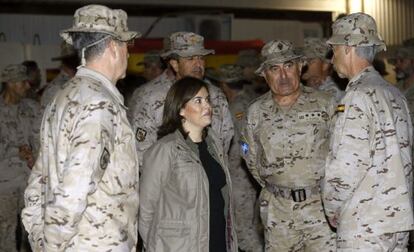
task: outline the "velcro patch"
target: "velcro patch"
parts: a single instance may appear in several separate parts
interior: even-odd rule
[[[137,141],[141,142],[145,140],[147,132],[143,129],[141,128],[137,128],[136,133],[136,137]]]

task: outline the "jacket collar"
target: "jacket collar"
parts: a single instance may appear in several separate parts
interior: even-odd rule
[[[98,81],[101,83],[103,88],[109,92],[115,99],[115,100],[125,108],[124,103],[124,99],[123,97],[116,87],[110,80],[100,73],[91,69],[84,67],[82,67],[77,71],[76,76],[79,77],[87,77]]]

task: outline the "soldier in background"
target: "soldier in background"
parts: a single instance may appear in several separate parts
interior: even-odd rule
[[[333,47],[333,64],[339,75],[349,79],[345,95],[337,107],[332,126],[332,137],[326,166],[323,195],[325,210],[331,224],[337,228],[337,251],[407,251],[408,231],[414,228],[412,197],[412,163],[411,159],[412,135],[412,126],[406,101],[398,89],[385,81],[371,65],[376,53],[385,49],[385,44],[377,32],[375,20],[369,15],[362,13],[355,13],[336,20],[332,27],[334,33],[327,43]]]
[[[174,79],[168,74],[168,68],[158,77],[135,91],[131,99],[131,103],[129,119],[130,119],[138,141],[137,145],[139,157],[153,144],[156,142],[158,128],[161,124],[165,98],[168,91],[172,84],[177,80],[187,76],[203,79],[205,72],[205,65],[204,56],[214,53],[214,50],[204,49],[204,38],[197,34],[190,32],[177,32],[170,35],[170,40],[169,49],[163,52],[160,56],[167,62],[175,74]],[[233,124],[225,95],[219,88],[209,84],[209,92],[212,109],[212,128],[220,138],[220,140],[226,152],[228,151],[233,134]]]
[[[113,10],[101,5],[89,5],[75,10],[73,28],[62,31],[61,36],[67,43],[72,45],[81,55],[81,64],[76,74],[52,100],[46,107],[41,130],[41,146],[39,155],[29,179],[29,184],[25,191],[25,207],[22,213],[23,223],[29,234],[29,240],[34,251],[135,251],[137,239],[138,187],[138,163],[133,132],[127,118],[122,96],[115,87],[117,81],[125,76],[128,58],[127,43],[140,34],[127,29],[127,14],[122,10]]]
[[[344,93],[337,85],[330,76],[332,72],[332,64],[330,63],[331,59],[328,58],[330,49],[328,45],[326,44],[326,40],[317,38],[305,38],[305,45],[303,49],[303,53],[306,59],[305,71],[302,75],[302,80],[305,80],[306,85],[320,90],[325,91],[334,96],[337,103],[339,103],[340,99],[343,97]]]
[[[79,64],[79,58],[77,54],[72,45],[70,45],[63,41],[61,44],[61,51],[60,56],[52,58],[52,61],[61,61],[60,69],[59,73],[45,88],[42,94],[41,99],[41,105],[43,111],[51,101],[58,91],[63,89],[63,85],[68,81],[74,76],[76,72],[76,68]]]
[[[234,124],[234,135],[229,152],[229,167],[233,188],[233,193],[235,204],[235,210],[236,228],[239,248],[243,251],[263,251],[264,247],[263,245],[262,230],[259,217],[255,208],[257,197],[257,184],[251,176],[247,169],[245,162],[242,160],[239,146],[241,127],[242,122],[248,107],[252,99],[250,94],[247,94],[244,87],[248,81],[244,79],[242,66],[228,64],[220,67],[211,78],[215,79],[220,85],[228,100],[230,110]]]
[[[138,63],[137,65],[143,65],[144,68],[143,75],[147,82],[151,81],[157,77],[162,74],[165,69],[165,66],[161,58],[160,53],[159,51],[154,50],[152,51],[146,52],[144,55],[143,61]]]
[[[37,102],[41,101],[40,100],[40,95],[38,92],[42,82],[41,73],[40,69],[36,61],[31,60],[27,60],[21,63],[26,67],[27,71],[27,75],[29,76],[29,80],[30,88],[28,92],[27,93],[27,98],[32,99]]]
[[[264,77],[270,88],[269,92],[255,100],[250,106],[247,112],[245,125],[242,131],[241,146],[243,156],[251,173],[261,186],[260,201],[261,218],[264,226],[265,244],[265,251],[335,251],[335,234],[330,228],[324,214],[320,190],[320,182],[324,175],[325,159],[328,151],[330,118],[333,112],[333,97],[324,92],[300,84],[300,77],[302,66],[302,56],[295,52],[291,42],[283,40],[275,40],[266,44],[261,51],[264,61],[256,72]]]
[[[235,64],[241,66],[243,69],[243,75],[250,85],[246,85],[244,86],[246,93],[250,95],[255,98],[264,94],[269,90],[268,86],[262,77],[255,74],[255,70],[259,67],[261,62],[260,57],[257,52],[253,49],[249,49],[247,50],[242,50],[238,53],[238,57]]]
[[[397,80],[397,86],[401,92],[405,93],[409,91],[414,85],[414,45],[405,46],[403,45],[398,47],[396,52],[394,56],[389,60],[394,64]]]
[[[1,73],[1,81],[5,88],[0,95],[0,201],[0,251],[16,251],[16,229],[18,225],[18,215],[23,206],[23,193],[27,179],[34,162],[36,150],[34,149],[36,136],[38,132],[35,128],[35,121],[38,111],[34,111],[31,105],[29,99],[24,99],[30,87],[29,80],[26,67],[20,64],[6,66]]]

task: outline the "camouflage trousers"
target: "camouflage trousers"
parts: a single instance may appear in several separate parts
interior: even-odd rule
[[[262,235],[263,229],[260,221],[259,210],[257,205],[256,207],[256,201],[257,195],[256,190],[246,184],[244,188],[233,187],[234,192],[233,197],[234,195],[235,208],[234,206],[235,211],[236,229],[238,241],[239,248],[244,251],[249,252],[262,252],[264,247]],[[249,181],[246,182],[250,183]]]
[[[17,251],[16,246],[16,232],[18,220],[18,213],[21,208],[19,205],[19,193],[16,192],[9,195],[0,195],[0,252],[10,252]]]
[[[291,199],[287,199],[280,196],[276,196],[264,188],[261,193],[260,198],[260,212],[264,228],[265,240],[265,251],[270,252],[297,252],[301,251],[312,252],[321,252],[336,251],[336,236],[329,226],[325,217],[320,194],[312,195],[306,200],[302,202],[295,202]]]
[[[409,232],[399,232],[397,233],[386,234],[376,237],[372,237],[358,238],[360,239],[353,238],[352,241],[347,241],[338,239],[337,244],[338,248],[337,249],[338,252],[351,252],[355,251],[368,252],[408,252],[407,248],[409,236]]]

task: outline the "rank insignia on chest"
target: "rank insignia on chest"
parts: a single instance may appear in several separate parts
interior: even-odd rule
[[[100,161],[100,165],[101,169],[105,170],[107,168],[108,164],[110,161],[110,155],[108,149],[107,151],[107,147],[106,149],[105,147],[101,155]]]
[[[141,142],[145,140],[147,132],[143,129],[141,128],[137,128],[136,133],[136,137],[137,141]]]
[[[241,120],[243,118],[244,112],[238,112],[235,114],[235,118],[239,120]]]
[[[345,110],[345,105],[343,104],[338,104],[335,112],[338,113],[343,113]]]

